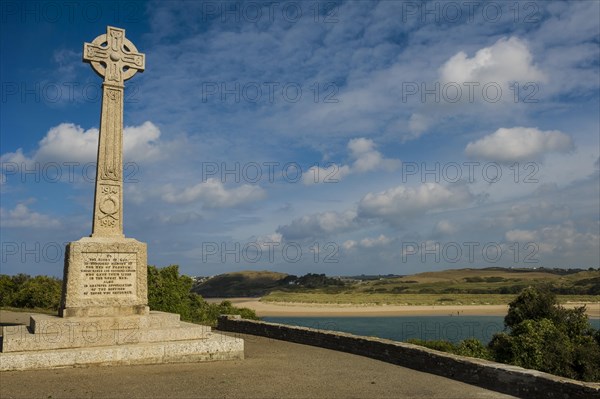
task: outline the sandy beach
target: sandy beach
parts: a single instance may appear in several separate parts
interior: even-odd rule
[[[398,316],[447,316],[451,315],[492,316],[506,316],[508,305],[438,305],[434,306],[402,305],[367,305],[363,306],[336,304],[281,303],[261,302],[259,298],[205,298],[210,302],[219,302],[223,300],[229,300],[236,306],[254,309],[259,317],[280,316],[312,317],[323,316],[341,317]],[[587,303],[587,312],[590,317],[600,318],[600,303],[591,304]],[[571,308],[583,305],[583,303],[570,303],[562,306]]]

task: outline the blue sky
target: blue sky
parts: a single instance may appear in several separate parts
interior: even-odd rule
[[[161,266],[177,263],[189,275],[211,275],[238,270],[274,270],[297,274],[312,272],[340,275],[383,273],[406,274],[448,268],[506,266],[533,267],[598,267],[600,260],[600,141],[599,137],[600,3],[595,1],[565,2],[403,2],[399,1],[295,2],[30,2],[4,1],[1,12],[1,209],[2,273],[62,275],[64,244],[90,234],[102,80],[81,59],[83,44],[106,32],[107,24],[126,29],[126,35],[146,57],[146,70],[127,81],[124,119],[125,235],[148,243],[149,263]]]

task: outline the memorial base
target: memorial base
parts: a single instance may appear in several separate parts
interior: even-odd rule
[[[30,316],[30,326],[2,326],[2,341],[0,357],[0,371],[37,369],[99,365],[126,365],[244,359],[244,343],[241,339],[211,332],[211,327],[182,322],[177,314],[151,311],[148,315],[141,315],[120,317],[63,317],[43,315]]]
[[[149,311],[147,296],[147,276],[146,245],[134,239],[121,237],[86,237],[67,245],[66,251],[62,298],[58,316],[38,315],[31,316],[29,326],[2,326],[2,340],[0,344],[0,370],[21,370],[98,365],[124,365],[244,359],[244,343],[241,339],[213,333],[210,327],[181,322],[178,314]]]
[[[85,237],[66,245],[63,291],[59,315],[66,317],[121,316],[148,314],[147,297],[147,249],[146,244],[131,238],[117,237]]]

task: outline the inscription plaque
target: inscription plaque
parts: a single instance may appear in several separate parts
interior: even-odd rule
[[[128,253],[117,252],[113,253],[89,252],[82,253],[83,259],[83,263],[81,285],[82,283],[81,291],[85,297],[93,298],[107,296],[112,298],[123,297],[130,297],[136,295],[136,282],[137,256],[136,252]]]

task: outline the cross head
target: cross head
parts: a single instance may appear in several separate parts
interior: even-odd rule
[[[143,72],[145,68],[145,55],[139,52],[133,43],[125,37],[125,30],[119,28],[108,26],[107,33],[96,37],[91,43],[84,43],[83,61],[91,64],[93,68],[100,76],[104,78],[104,83],[113,84],[122,86],[124,81],[131,78],[137,72]]]

